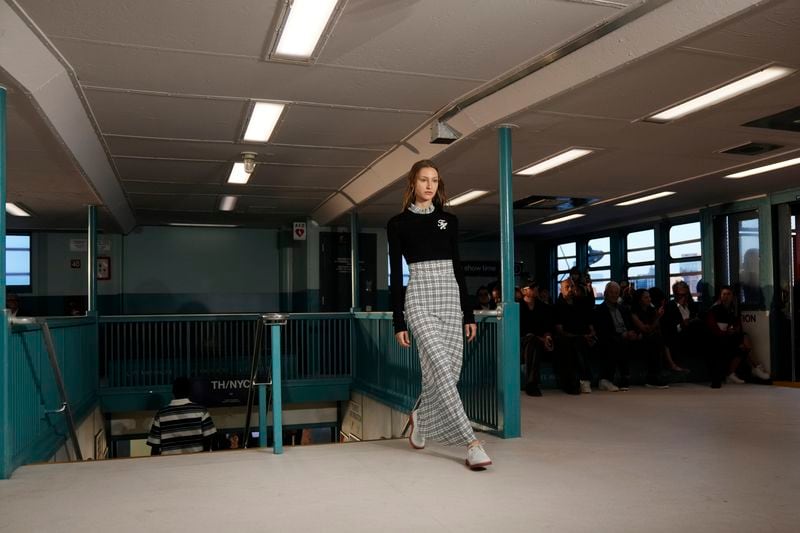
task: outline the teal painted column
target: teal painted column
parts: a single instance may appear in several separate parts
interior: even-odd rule
[[[282,454],[283,450],[282,433],[282,389],[281,366],[281,326],[286,324],[285,320],[281,323],[273,323],[271,326],[271,341],[272,387],[273,421],[273,454]]]
[[[9,341],[10,329],[8,312],[6,308],[6,216],[5,211],[0,218],[0,235],[2,239],[0,246],[0,308],[3,314],[3,323],[0,329],[0,479],[5,479],[9,476],[10,451],[9,404]],[[5,207],[6,197],[6,89],[0,85],[0,199]]]
[[[88,263],[87,274],[88,278],[87,291],[87,303],[88,301],[87,314],[97,313],[97,237],[96,206],[88,205],[87,252],[87,259]]]
[[[351,251],[351,312],[360,311],[360,275],[359,252],[359,233],[358,214],[353,210],[350,215],[350,229]]]
[[[519,306],[514,300],[514,240],[511,139],[511,126],[503,125],[498,128],[499,144],[499,182],[501,261],[502,316],[499,323],[498,342],[499,365],[498,372],[501,382],[499,403],[502,407],[502,436],[507,439],[521,436],[520,411],[520,374],[519,355],[520,349],[519,326]]]

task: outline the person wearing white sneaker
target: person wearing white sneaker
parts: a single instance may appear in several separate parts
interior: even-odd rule
[[[748,335],[743,332],[741,320],[736,304],[733,289],[729,286],[722,286],[718,299],[709,311],[707,318],[707,326],[716,344],[715,349],[711,351],[712,362],[711,366],[713,374],[712,383],[721,381],[723,375],[726,383],[740,384],[745,382],[736,375],[741,362],[746,358],[751,367],[752,376],[762,379],[760,374],[769,376],[762,368],[755,370],[760,367],[758,361],[753,358],[752,343]]]
[[[730,373],[726,378],[725,382],[728,384],[743,384],[746,382],[745,381],[741,379],[734,373]]]
[[[764,380],[770,380],[771,378],[770,374],[767,372],[761,364],[759,364],[752,367],[751,372],[755,377]]]
[[[467,465],[476,470],[492,463],[476,438],[456,388],[462,368],[464,335],[469,343],[476,338],[477,329],[458,251],[458,220],[454,215],[443,210],[447,200],[442,179],[435,164],[427,159],[415,163],[408,172],[402,213],[391,218],[386,228],[389,247],[393,322],[396,340],[404,348],[410,347],[409,327],[416,341],[422,373],[422,390],[418,408],[411,413],[409,442],[414,449],[422,449],[427,438],[449,445],[467,446]],[[406,258],[410,273],[407,290],[403,292],[402,257]]]
[[[602,391],[617,392],[621,389],[612,382],[606,379],[601,379],[598,384],[598,389]]]
[[[580,380],[579,382],[581,394],[590,394],[592,391],[591,386],[591,382],[588,380]]]
[[[466,465],[471,469],[476,470],[483,469],[493,463],[486,453],[481,443],[479,442],[476,444],[468,446],[466,461]]]

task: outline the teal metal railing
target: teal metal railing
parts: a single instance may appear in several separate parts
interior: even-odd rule
[[[232,314],[228,315],[139,315],[109,316],[100,318],[100,365],[101,383],[103,388],[156,386],[169,386],[176,377],[248,376],[259,314]],[[350,377],[351,370],[350,347],[351,315],[347,313],[333,314],[309,314],[291,314],[281,339],[281,356],[284,382],[288,381]],[[260,345],[265,362],[269,359],[270,331]]]
[[[395,339],[390,313],[373,313],[355,313],[354,330],[354,389],[367,394],[396,409],[407,412],[412,409],[421,391],[421,372],[416,344],[412,341],[411,349],[401,348]],[[497,338],[498,324],[497,316],[484,315],[476,316],[479,331],[476,340],[465,344],[464,356],[459,391],[468,416],[472,422],[489,430],[502,431],[502,419],[500,415],[498,400],[502,385],[498,380]]]
[[[62,413],[46,414],[46,411],[56,410],[61,406],[61,402],[43,338],[40,324],[36,324],[12,325],[5,365],[7,371],[5,375],[8,403],[2,411],[3,445],[3,456],[0,460],[0,477],[6,477],[18,466],[31,462],[48,460],[64,443],[67,435],[67,426]],[[97,342],[97,318],[90,317],[47,319],[52,336],[59,365],[61,370],[71,408],[76,420],[82,420],[97,404],[98,377]]]
[[[101,318],[99,327],[101,389],[107,391],[122,388],[167,387],[177,377],[247,376],[259,314],[222,315],[109,316]],[[395,342],[390,313],[316,313],[290,314],[281,336],[280,349],[284,386],[301,385],[323,391],[327,383],[336,382],[368,394],[398,410],[409,411],[420,394],[421,375],[416,345],[404,350]],[[503,434],[504,423],[502,400],[509,387],[503,383],[498,348],[498,315],[478,313],[478,338],[466,345],[459,389],[469,418],[478,425]],[[268,368],[270,337],[268,332],[261,346],[266,361],[262,368]]]

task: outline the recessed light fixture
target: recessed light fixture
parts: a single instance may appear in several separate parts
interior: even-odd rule
[[[6,202],[6,212],[12,216],[23,217],[30,217],[31,214],[19,206],[14,203],[10,202]]]
[[[645,196],[630,200],[615,204],[617,206],[627,206],[649,201],[677,194],[672,191],[665,191],[661,192]]]
[[[775,170],[795,165],[800,164],[800,157],[779,162],[758,167],[748,170],[726,175],[725,178],[742,178]]]
[[[273,55],[293,59],[307,59],[311,57],[336,7],[338,0],[294,0],[290,3],[289,12],[282,29],[278,43]]]
[[[235,228],[239,226],[230,224],[216,224],[194,223],[169,223],[170,226],[181,227],[193,227],[216,228]]]
[[[543,222],[542,225],[547,225],[556,224],[579,218],[586,216],[585,214],[577,213],[578,214],[573,214]]]
[[[248,181],[251,175],[250,173],[246,172],[244,163],[234,163],[227,181],[232,184],[246,184]]]
[[[680,118],[700,110],[717,104],[770,83],[794,73],[795,69],[777,66],[771,66],[694,98],[660,112],[647,118],[648,121],[664,123]]]
[[[271,102],[258,101],[253,105],[243,139],[250,142],[259,142],[264,143],[268,142],[281,115],[286,104]]]
[[[238,200],[238,196],[226,195],[221,198],[219,205],[219,210],[224,211],[233,211],[235,208]]]
[[[445,205],[449,207],[460,205],[477,199],[486,195],[490,193],[490,191],[484,190],[476,190],[472,189],[464,192],[455,196],[449,200]]]
[[[514,174],[529,176],[537,175],[587,155],[593,152],[593,150],[577,148],[573,148],[533,164],[518,171]]]

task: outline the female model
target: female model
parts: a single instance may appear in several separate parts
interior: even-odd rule
[[[461,371],[463,351],[462,325],[469,342],[476,337],[476,325],[467,292],[457,246],[458,222],[455,216],[442,210],[446,200],[444,184],[434,163],[424,159],[414,164],[409,172],[407,186],[403,200],[403,212],[390,220],[387,229],[389,247],[394,330],[397,341],[403,347],[410,347],[407,321],[417,342],[422,372],[422,391],[419,408],[411,413],[410,445],[416,449],[424,448],[426,437],[451,445],[468,445],[466,463],[471,469],[482,469],[492,462],[475,436],[465,412],[456,387]],[[402,290],[402,255],[409,265],[410,277],[405,297]]]

